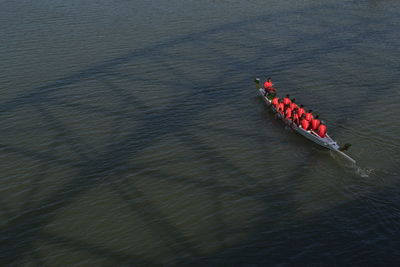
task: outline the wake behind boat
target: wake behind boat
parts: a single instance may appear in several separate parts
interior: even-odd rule
[[[277,111],[276,107],[272,103],[272,99],[268,98],[268,93],[265,89],[260,86],[260,79],[256,77],[255,81],[256,85],[263,100],[267,105],[277,116],[281,120],[292,129],[306,138],[321,146],[329,149],[333,151],[337,152],[349,160],[355,165],[356,161],[346,154],[340,150],[345,150],[339,146],[336,141],[335,141],[327,134],[324,135],[324,137],[319,136],[318,133],[312,130],[307,130],[303,129],[300,125],[298,125],[291,120],[286,118],[283,114]],[[344,147],[348,147],[347,143]]]

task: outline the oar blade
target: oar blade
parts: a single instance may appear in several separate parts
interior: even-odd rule
[[[337,152],[345,158],[347,159],[354,164],[356,164],[356,161],[349,156],[343,152],[339,150],[336,150],[336,152]]]

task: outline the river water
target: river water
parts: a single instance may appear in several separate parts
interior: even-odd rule
[[[21,0],[17,1],[0,1],[0,158],[0,263],[16,266],[116,266],[120,265],[151,266],[196,265],[200,266],[395,265],[400,262],[400,144],[400,125],[397,112],[400,108],[400,5],[398,1],[319,1],[204,0],[100,1]],[[301,137],[276,120],[261,100],[253,83],[256,76],[264,79],[271,76],[281,95],[289,93],[305,106],[314,110],[326,121],[331,136],[341,144],[351,143],[350,156],[357,160],[357,166]]]

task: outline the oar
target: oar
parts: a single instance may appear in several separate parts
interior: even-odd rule
[[[356,161],[349,156],[343,152],[339,150],[336,150],[336,152],[337,152],[350,161],[354,164],[356,164]]]
[[[351,144],[347,143],[345,144],[337,150],[335,151],[337,152],[350,161],[354,164],[356,164],[356,161],[342,151],[347,151],[351,146]]]

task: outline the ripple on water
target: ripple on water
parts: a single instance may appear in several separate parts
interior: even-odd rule
[[[260,9],[260,3],[208,1],[211,8],[199,8],[202,4],[170,2],[150,6],[138,2],[110,3],[86,1],[83,5],[72,2],[50,5],[38,3],[28,7],[22,2],[8,3],[0,11],[5,27],[0,29],[5,45],[0,48],[4,70],[0,75],[2,90],[0,161],[2,206],[1,221],[5,222],[6,264],[101,265],[179,265],[211,259],[218,265],[262,265],[324,263],[328,261],[358,265],[390,262],[397,253],[398,219],[398,128],[393,111],[397,109],[397,76],[397,15],[394,2],[345,4],[329,3],[319,4],[295,1],[270,3],[267,11]],[[287,128],[270,113],[257,96],[251,79],[259,75],[273,77],[280,94],[288,93],[326,120],[333,137],[341,144],[349,142],[354,144],[348,154],[356,159],[360,168],[348,166],[324,150]]]

